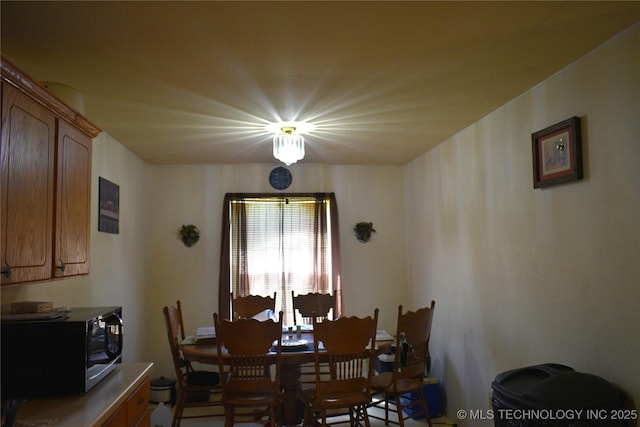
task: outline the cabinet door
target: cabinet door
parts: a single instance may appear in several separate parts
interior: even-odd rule
[[[63,120],[59,120],[58,127],[57,199],[55,221],[55,264],[54,277],[62,277],[89,273],[90,223],[91,165],[91,139]]]
[[[55,118],[53,114],[8,84],[2,83],[2,127],[0,140],[1,172],[1,249],[2,285],[47,279],[51,277],[52,265],[52,241],[55,152]]]
[[[150,420],[150,410],[149,406],[150,392],[150,379],[148,379],[141,385],[140,385],[127,401],[128,425],[131,426],[135,426],[144,425],[145,420]]]
[[[150,411],[149,413],[149,411],[139,420],[139,424],[135,427],[151,427]]]
[[[109,418],[101,427],[128,427],[127,414],[127,408],[126,403],[119,408],[116,413]]]

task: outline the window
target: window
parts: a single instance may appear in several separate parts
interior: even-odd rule
[[[230,318],[231,293],[241,296],[251,294],[267,296],[277,292],[276,311],[283,311],[283,324],[293,324],[291,290],[298,294],[316,292],[336,294],[337,304],[335,316],[341,315],[340,273],[339,268],[337,206],[333,192],[312,194],[267,195],[255,194],[227,194],[224,201],[221,265],[220,271],[219,312],[222,317]]]

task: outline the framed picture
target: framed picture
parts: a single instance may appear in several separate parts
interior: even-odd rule
[[[99,207],[98,230],[108,233],[119,234],[119,186],[99,176]]]
[[[583,175],[580,119],[576,116],[566,120],[532,134],[533,174],[533,188],[539,188],[582,179]]]

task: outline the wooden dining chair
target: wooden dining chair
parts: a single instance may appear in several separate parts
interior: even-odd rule
[[[331,321],[319,322],[313,318],[314,336],[314,356],[316,367],[316,388],[303,390],[302,396],[305,407],[304,421],[306,426],[318,424],[326,427],[331,416],[334,424],[347,421],[342,418],[337,419],[332,417],[348,414],[350,425],[354,426],[364,422],[366,427],[370,426],[366,408],[371,400],[371,385],[375,352],[375,344],[378,315],[377,307],[372,318],[344,317]],[[322,365],[328,366],[330,374],[329,379],[321,375]]]
[[[300,316],[300,325],[312,325],[314,316],[318,320],[322,320],[329,319],[329,313],[335,313],[335,295],[319,293],[311,293],[296,295],[292,289],[291,294],[293,310],[293,317],[294,325],[298,325],[298,313]],[[311,388],[315,386],[315,375],[316,371],[313,363],[302,364],[300,371],[300,382],[303,389],[307,388]],[[327,375],[327,372],[322,373]]]
[[[214,312],[214,322],[216,330],[216,343],[219,356],[219,367],[221,376],[222,396],[222,403],[225,409],[225,427],[230,427],[236,422],[262,422],[274,427],[278,425],[281,402],[280,377],[282,325],[282,312],[277,322],[272,320],[261,321],[250,318],[243,318],[232,321],[218,319],[218,314]],[[268,420],[256,420],[255,413],[259,413],[267,407]],[[270,373],[273,366],[274,374]]]
[[[176,405],[173,416],[172,427],[180,426],[181,419],[210,417],[221,415],[221,410],[212,410],[205,413],[199,412],[188,415],[184,413],[185,408],[206,407],[221,407],[220,401],[221,391],[219,373],[211,371],[197,370],[183,357],[180,346],[184,338],[184,329],[180,302],[178,301],[176,306],[164,306],[163,311],[169,344],[176,376]]]
[[[402,304],[398,309],[395,358],[393,370],[374,376],[372,386],[374,397],[371,407],[384,408],[385,414],[384,418],[370,414],[372,418],[384,420],[387,425],[391,423],[403,426],[406,418],[424,416],[430,427],[432,424],[428,408],[423,392],[424,380],[429,349],[429,344],[435,301],[431,301],[430,306],[418,309],[414,312],[409,311],[404,314]],[[397,412],[397,421],[391,420],[388,412]],[[411,408],[411,414],[405,414],[402,408]],[[383,400],[376,400],[375,395],[381,395]]]
[[[235,297],[231,293],[233,321],[237,318],[250,318],[268,309],[272,310],[275,313],[276,292],[274,292],[273,297],[256,295],[249,295],[242,297]]]
[[[300,315],[302,321],[301,324],[312,324],[313,316],[320,320],[329,319],[329,312],[335,313],[335,305],[336,300],[335,295],[320,293],[310,293],[296,296],[292,289],[291,293],[293,309],[293,315],[294,325],[298,324],[296,312]]]
[[[185,340],[186,336],[182,311],[182,307],[181,302],[180,300],[176,300],[176,306],[177,311],[176,311],[179,322],[178,327],[179,325],[180,336],[181,342]],[[186,360],[184,360],[185,366],[188,365],[188,369],[193,369],[191,365],[190,361]]]

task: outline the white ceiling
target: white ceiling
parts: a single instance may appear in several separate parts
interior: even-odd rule
[[[316,130],[306,136],[306,156],[302,163],[357,164],[404,164],[473,123],[640,20],[640,2],[555,1],[551,2],[402,2],[398,1],[178,2],[15,2],[1,1],[1,53],[39,81],[53,81],[71,86],[83,93],[86,117],[122,144],[150,163],[275,163],[265,125],[280,120],[305,120],[315,125]]]

